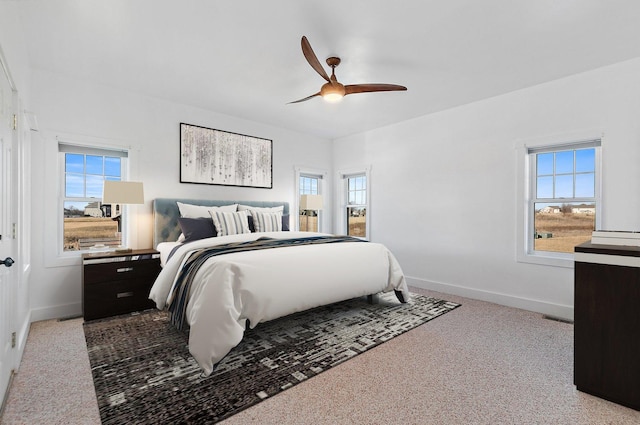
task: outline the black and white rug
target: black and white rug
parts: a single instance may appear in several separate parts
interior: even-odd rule
[[[414,294],[409,304],[400,304],[392,293],[380,296],[378,304],[369,304],[362,298],[322,307],[258,325],[255,329],[246,331],[243,341],[224,358],[209,377],[202,377],[200,369],[188,352],[188,334],[172,327],[165,312],[153,310],[142,313],[86,322],[84,329],[102,424],[215,423],[345,361],[388,340],[456,308],[458,304]]]

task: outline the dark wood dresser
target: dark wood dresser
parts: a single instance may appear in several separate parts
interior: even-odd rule
[[[87,253],[82,256],[83,266],[83,315],[85,320],[90,320],[147,309],[155,307],[155,303],[148,299],[149,291],[161,269],[159,252],[151,249],[136,250],[126,253],[111,252]]]
[[[574,382],[578,390],[636,409],[640,411],[640,247],[592,244],[588,242],[575,247],[574,364]]]

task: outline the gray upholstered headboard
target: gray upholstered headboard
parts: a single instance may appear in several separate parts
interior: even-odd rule
[[[161,242],[172,241],[176,241],[181,232],[178,222],[180,213],[176,202],[206,206],[219,206],[233,204],[240,204],[258,207],[271,207],[284,205],[284,210],[283,214],[289,214],[289,202],[255,201],[214,200],[181,199],[179,198],[156,198],[153,202],[153,222],[154,226],[153,233],[153,243],[154,249]]]

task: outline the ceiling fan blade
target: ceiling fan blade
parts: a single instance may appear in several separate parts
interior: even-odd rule
[[[372,92],[393,91],[405,91],[408,89],[404,86],[392,84],[357,84],[355,85],[345,85],[345,95],[352,94]]]
[[[305,36],[303,36],[301,42],[302,50],[305,57],[308,62],[314,70],[328,82],[330,82],[330,79],[326,72],[317,58],[317,57],[311,47],[309,42]]]
[[[288,103],[288,104],[299,103],[306,101],[312,98],[320,95],[320,92],[318,92],[314,94],[309,96],[295,101],[289,102]]]

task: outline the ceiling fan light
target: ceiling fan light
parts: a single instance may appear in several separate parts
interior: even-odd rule
[[[345,95],[350,94],[392,91],[406,91],[407,87],[393,84],[353,84],[346,87],[338,81],[335,75],[335,69],[341,62],[340,58],[333,56],[326,59],[326,63],[331,67],[331,76],[329,77],[311,47],[309,42],[304,35],[301,40],[302,51],[305,58],[311,67],[327,82],[321,87],[320,91],[312,95],[289,103],[298,103],[306,101],[319,95],[328,102],[334,103],[340,101]]]
[[[343,97],[343,95],[339,93],[328,93],[323,95],[323,99],[327,101],[328,102],[334,103],[340,101]]]
[[[331,102],[335,102],[340,101],[345,94],[345,88],[341,83],[337,82],[327,83],[322,86],[320,94],[326,101]]]

